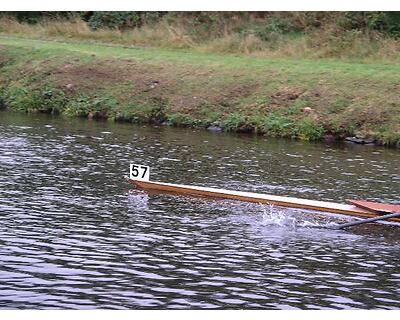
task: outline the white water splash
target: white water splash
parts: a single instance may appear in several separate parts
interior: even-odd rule
[[[278,226],[292,229],[303,228],[325,228],[330,225],[336,225],[333,223],[328,223],[325,221],[315,221],[315,219],[309,220],[310,217],[305,216],[297,213],[297,217],[292,216],[288,210],[281,210],[271,205],[266,206],[260,203],[263,211],[262,218],[262,225],[274,225]]]
[[[296,229],[297,228],[299,224],[296,218],[293,217],[276,209],[274,206],[270,205],[266,206],[261,204],[263,212],[262,217],[262,224],[265,225],[275,225],[283,227],[288,227],[292,229]]]
[[[130,209],[138,210],[143,211],[147,211],[148,209],[148,203],[149,197],[145,192],[141,192],[135,191],[136,192],[130,191],[128,197],[128,204]]]

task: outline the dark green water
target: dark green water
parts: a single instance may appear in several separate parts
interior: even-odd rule
[[[346,231],[337,231],[309,228],[303,225],[345,221],[333,216],[318,216],[299,211],[265,207],[261,205],[187,198],[168,195],[151,195],[131,189],[122,177],[128,173],[129,162],[152,166],[152,179],[167,182],[193,184],[342,202],[346,197],[400,203],[400,151],[380,148],[344,145],[331,146],[182,129],[148,127],[1,112],[0,119],[0,309],[108,308],[125,309],[152,308],[197,308],[322,309],[363,308],[400,309],[400,230],[397,226],[377,224],[362,226]]]

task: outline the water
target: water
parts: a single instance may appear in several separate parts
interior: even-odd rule
[[[400,309],[400,228],[390,225],[374,224],[356,227],[347,231],[317,229],[306,226],[348,221],[334,216],[318,216],[299,210],[287,210],[231,201],[216,201],[159,194],[149,194],[132,189],[122,178],[127,172],[130,162],[151,165],[154,180],[287,195],[313,199],[343,201],[348,197],[399,203],[400,179],[400,151],[379,148],[342,145],[332,146],[222,134],[162,127],[157,128],[81,120],[54,118],[42,115],[21,115],[2,112],[0,118],[0,309],[83,309],[104,308],[115,309],[166,308],[285,309]]]

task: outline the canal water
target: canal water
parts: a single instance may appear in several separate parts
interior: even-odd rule
[[[0,309],[215,309],[400,309],[400,228],[392,225],[373,224],[342,231],[319,229],[312,226],[349,221],[343,218],[253,204],[182,197],[162,194],[150,194],[132,189],[122,177],[127,174],[130,162],[152,166],[151,179],[166,182],[181,183],[342,202],[348,198],[373,200],[400,203],[400,151],[368,146],[314,144],[249,136],[221,134],[198,130],[143,126],[52,117],[38,114],[30,115],[1,112],[0,121]]]

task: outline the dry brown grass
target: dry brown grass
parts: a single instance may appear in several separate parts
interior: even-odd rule
[[[55,21],[53,20],[45,20],[39,23],[31,25],[25,23],[21,23],[14,19],[7,17],[2,17],[0,20],[0,32],[7,34],[36,37],[34,38],[61,38],[81,40],[93,40],[120,44],[125,45],[145,45],[150,46],[180,48],[193,47],[195,44],[192,38],[187,34],[186,30],[178,25],[171,26],[164,22],[151,26],[146,25],[139,29],[128,30],[123,32],[119,30],[109,29],[91,30],[84,21],[78,19],[74,20]]]
[[[135,45],[168,48],[190,48],[200,52],[248,55],[260,57],[298,58],[315,59],[325,58],[346,59],[355,59],[361,61],[369,61],[398,62],[400,58],[400,41],[377,34],[366,35],[361,32],[355,31],[344,32],[333,24],[323,29],[296,36],[279,35],[272,41],[264,41],[251,33],[240,35],[234,31],[240,26],[249,23],[249,16],[244,15],[221,22],[221,28],[214,30],[203,30],[202,34],[193,32],[191,23],[188,17],[183,17],[172,24],[162,20],[158,23],[124,31],[107,29],[92,31],[84,21],[78,19],[60,21],[48,20],[32,25],[21,23],[14,19],[7,17],[0,18],[0,33],[15,35],[26,37],[52,39],[92,40],[107,43],[126,45]],[[300,12],[295,18],[298,24],[302,24],[304,17]],[[251,23],[256,22],[253,17]]]
[[[14,34],[24,34],[29,35],[34,33],[34,32],[33,28],[29,25],[21,23],[20,23],[15,19],[8,17],[5,16],[0,18],[0,31],[3,32]]]
[[[244,54],[249,55],[258,52],[265,51],[266,47],[262,40],[251,34],[246,36],[242,37],[236,34],[230,34],[226,35],[226,36],[214,39],[202,44],[196,46],[199,51],[209,53],[215,53]]]
[[[170,25],[165,22],[161,22],[152,26],[146,25],[139,29],[135,29],[124,32],[123,38],[125,43],[134,44],[147,45],[161,47],[183,48],[194,47],[195,43],[191,36],[187,34],[186,30],[178,25]]]

